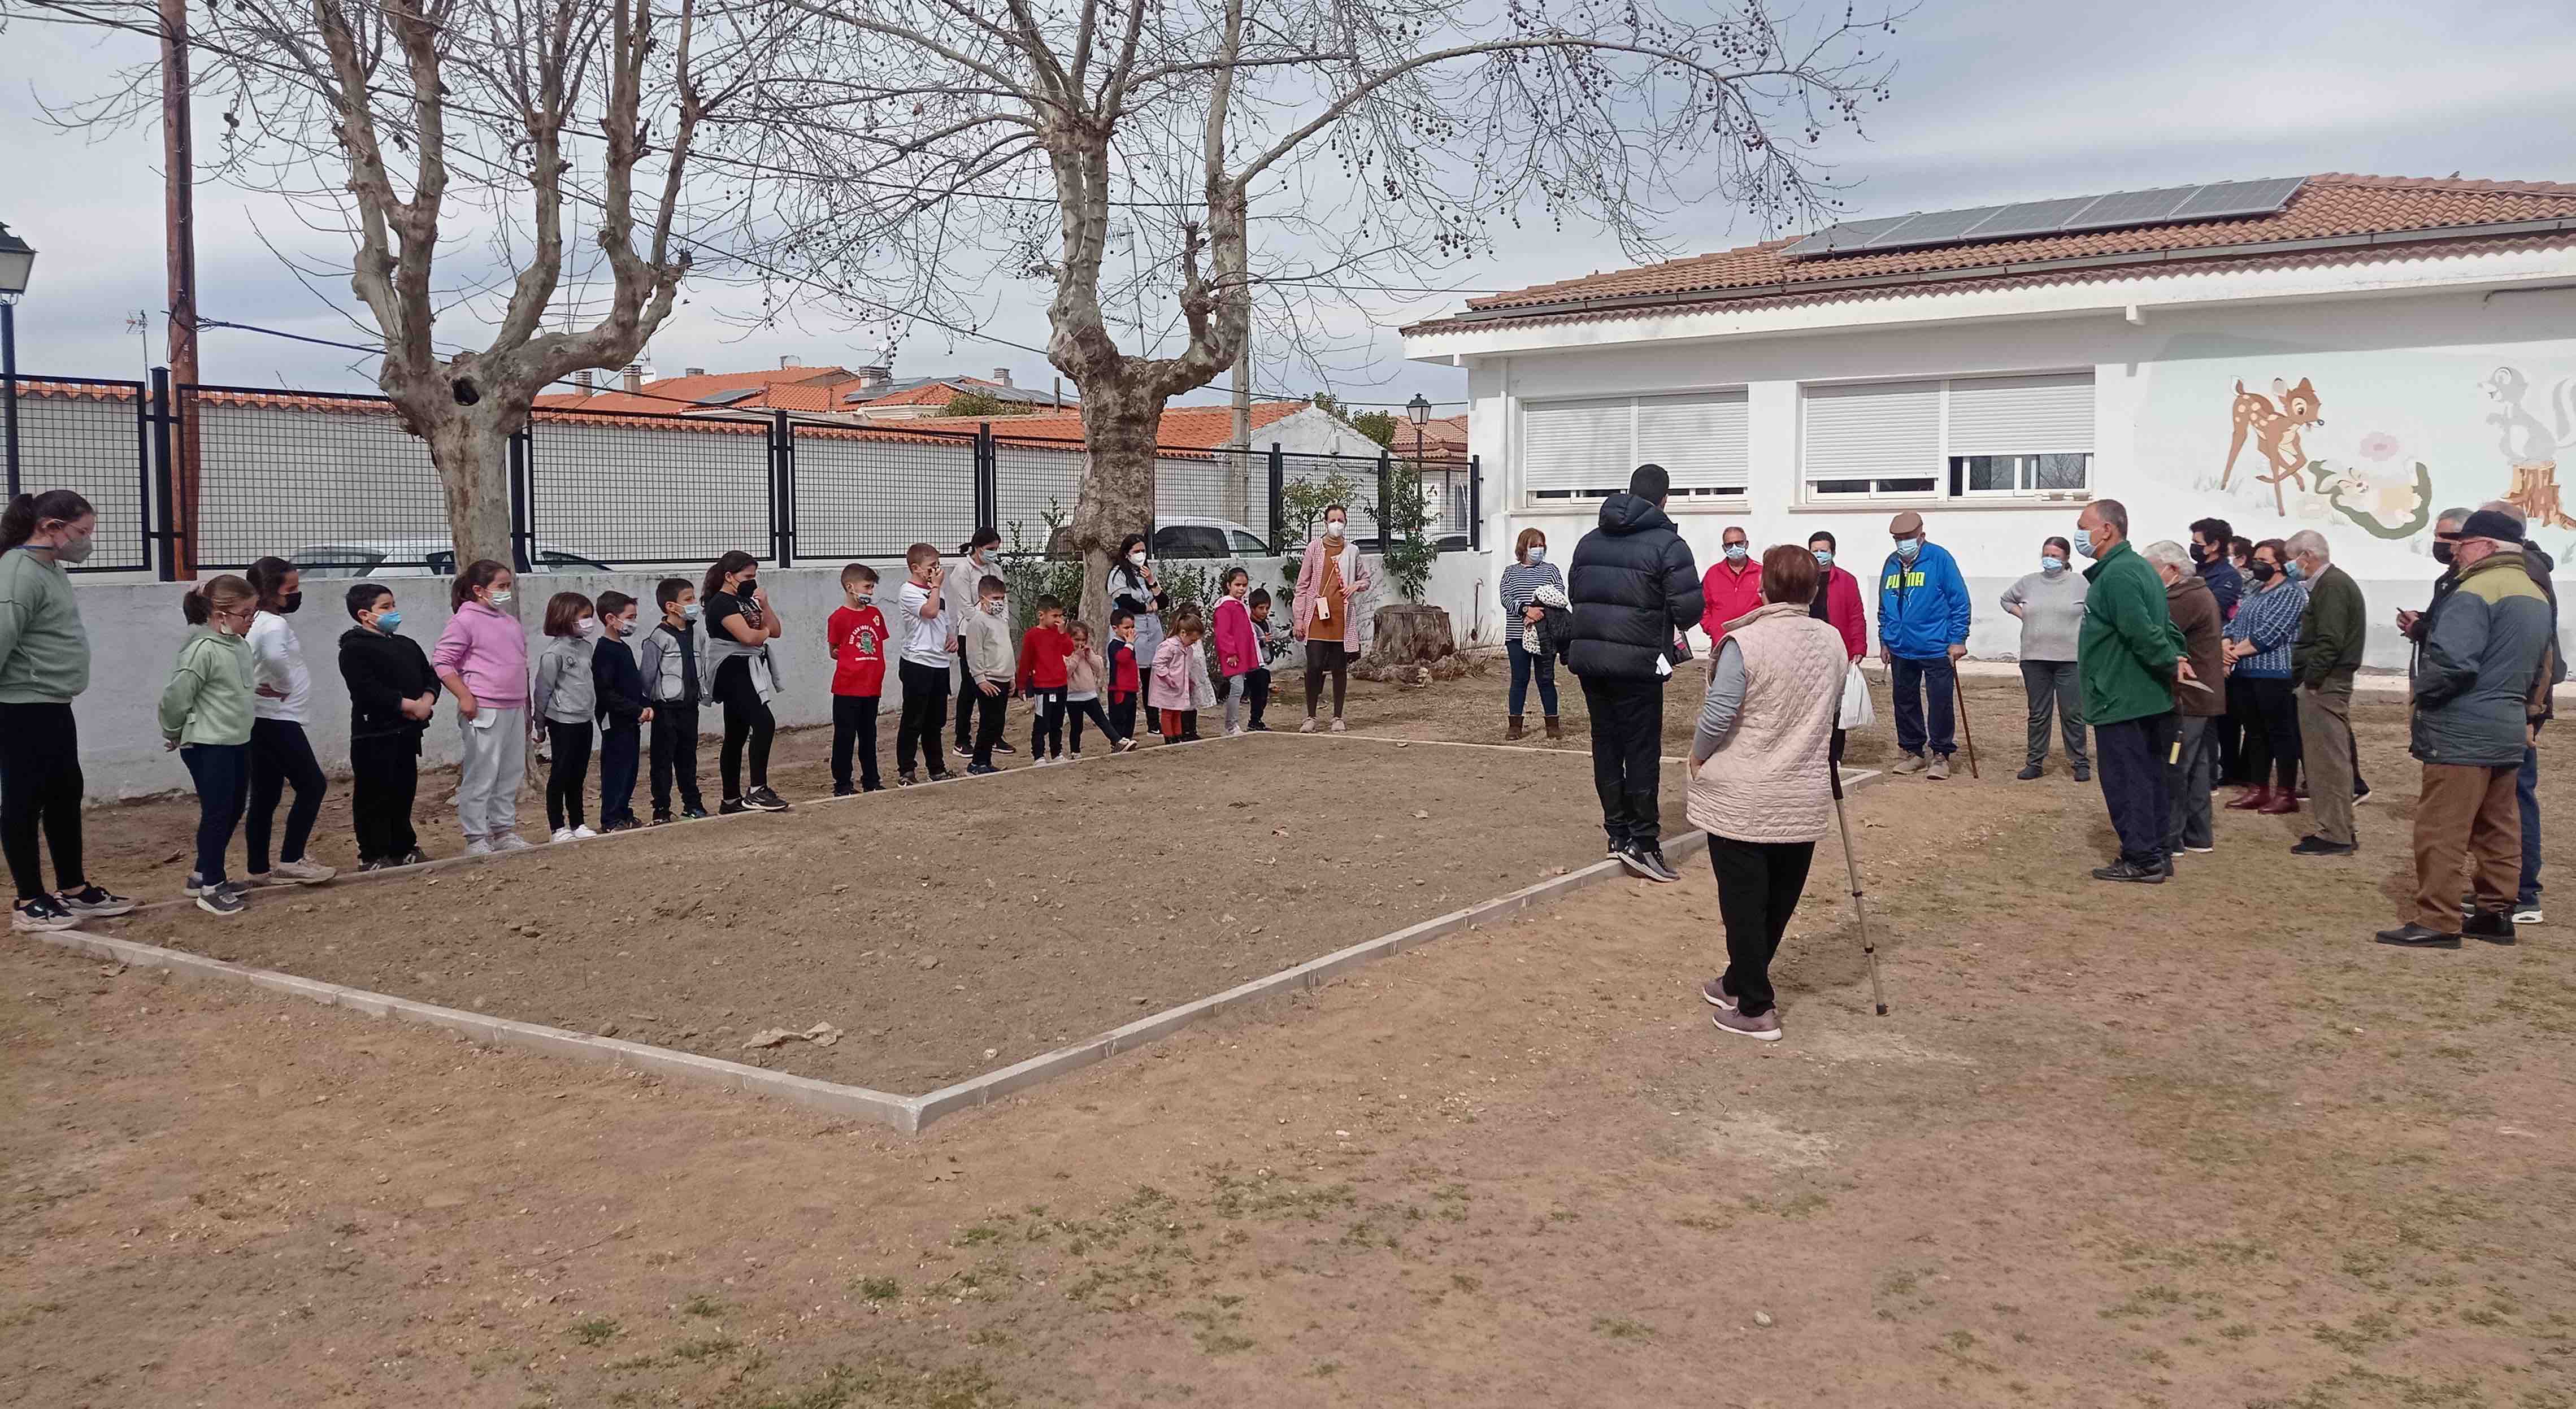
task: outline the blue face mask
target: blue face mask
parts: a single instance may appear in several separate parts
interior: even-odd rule
[[[2078,555],[2087,559],[2095,559],[2098,553],[2089,536],[2079,532],[2074,541],[2073,546]]]
[[[1896,541],[1895,550],[1900,558],[1909,562],[1915,559],[1920,551],[1921,539],[1909,538]]]
[[[1533,565],[1545,562],[1546,550],[1544,545],[1534,545],[1527,550],[1527,561]]]
[[[2042,560],[2043,571],[2052,573],[2062,570],[2068,565],[2064,558],[2054,555],[2045,555]]]
[[[1829,550],[1814,550],[1814,555],[1819,567],[1830,567],[1834,558],[1833,552]]]
[[[1726,544],[1724,548],[1724,555],[1731,562],[1742,562],[1749,556],[1749,545],[1741,544]]]
[[[388,635],[394,634],[399,628],[402,618],[400,610],[388,610],[379,615],[377,626],[380,631]]]
[[[2307,575],[2301,565],[2295,561],[2287,565],[2285,571],[2288,578],[2291,582],[2303,581]]]

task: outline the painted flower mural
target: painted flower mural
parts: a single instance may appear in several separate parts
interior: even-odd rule
[[[2373,431],[2364,435],[2356,448],[2361,458],[2375,462],[2384,462],[2396,458],[2402,448],[2396,437],[2384,431]]]

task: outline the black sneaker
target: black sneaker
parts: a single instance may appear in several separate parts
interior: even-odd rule
[[[613,822],[605,823],[600,830],[604,834],[619,833],[641,829],[643,824],[633,817],[622,817]]]
[[[75,891],[60,892],[54,898],[62,908],[79,917],[110,917],[130,913],[136,906],[134,899],[113,894],[92,882]]]
[[[75,927],[80,919],[55,896],[42,894],[17,903],[13,911],[11,927],[14,932],[46,932],[63,930]]]
[[[2464,920],[2461,933],[2465,936],[2500,945],[2514,945],[2517,941],[2514,922],[2509,912],[2477,911]]]
[[[2353,805],[2357,806],[2367,804],[2373,795],[2373,790],[2365,786],[2356,791],[2353,798]]]
[[[414,866],[427,864],[431,859],[425,851],[415,847],[400,857],[390,860],[387,864],[391,866]]]
[[[2086,783],[2092,781],[2092,774],[2089,766],[2077,765],[2072,770],[2073,781],[2080,783]]]
[[[749,810],[744,799],[726,799],[720,802],[719,815],[727,816],[739,814]]]
[[[2036,780],[2044,776],[2044,769],[2039,764],[2028,764],[2016,776],[2017,780],[2024,781]]]
[[[2378,931],[2375,937],[2379,943],[2408,948],[2457,950],[2461,947],[2460,935],[2446,934],[2411,922],[2393,929]]]
[[[657,827],[667,825],[674,821],[674,815],[667,811],[657,811],[652,814],[651,825]]]
[[[982,776],[995,774],[1002,770],[993,765],[982,763],[972,763],[964,771],[969,776]]]
[[[993,747],[993,752],[1002,755],[1016,755],[1017,751],[1015,747],[1006,742],[996,742]]]
[[[1249,723],[1246,727],[1249,732],[1271,732],[1269,726],[1263,722],[1256,721]]]
[[[1632,842],[1624,844],[1617,849],[1617,858],[1627,870],[1638,877],[1661,884],[1679,880],[1677,874],[1662,866],[1653,849]]]
[[[691,804],[683,807],[680,814],[682,820],[700,820],[711,816],[701,805]]]
[[[789,809],[790,804],[768,787],[760,786],[749,790],[742,800],[751,808],[767,812],[781,812]]]
[[[224,917],[238,916],[248,909],[246,890],[235,883],[222,883],[201,888],[195,898],[196,907],[208,913]]]
[[[880,782],[862,784],[859,791],[864,794],[886,791],[886,785]]]
[[[839,798],[857,795],[858,789],[855,785],[848,783],[836,783],[833,788],[832,797]]]
[[[2355,854],[2358,849],[2357,843],[2334,843],[2314,833],[2304,837],[2291,848],[2292,854],[2308,856],[2338,856]]]
[[[382,859],[369,859],[361,862],[357,868],[360,873],[365,873],[379,871],[387,869],[393,864]]]
[[[928,781],[932,783],[939,783],[946,782],[957,775],[953,772],[945,770],[933,770],[928,773]]]
[[[920,780],[916,773],[909,771],[898,772],[896,786],[906,788],[917,786]]]
[[[2092,869],[2091,874],[2097,880],[2126,883],[2161,884],[2169,878],[2169,866],[2143,866],[2123,860],[2104,867]]]
[[[1654,879],[1662,883],[1678,883],[1681,879],[1679,872],[1671,867],[1661,852],[1660,846],[1644,848],[1644,858],[1654,874]]]

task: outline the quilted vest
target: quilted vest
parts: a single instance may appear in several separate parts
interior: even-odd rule
[[[1733,626],[1727,639],[1741,652],[1746,676],[1744,702],[1732,732],[1689,782],[1687,813],[1692,825],[1733,840],[1766,843],[1814,842],[1825,836],[1832,822],[1828,754],[1849,659],[1838,631],[1796,604],[1775,604],[1753,612]]]

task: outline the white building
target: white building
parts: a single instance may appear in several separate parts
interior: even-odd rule
[[[1873,614],[1891,514],[1914,508],[1958,559],[1976,595],[1975,654],[2010,656],[2017,628],[1995,600],[2095,496],[2125,501],[2136,540],[2187,539],[2191,521],[2215,514],[2255,541],[2316,527],[2370,597],[2371,665],[2403,666],[2406,651],[2389,618],[2427,597],[2431,518],[2442,508],[2510,496],[2526,510],[2533,537],[2563,562],[2576,558],[2576,502],[2562,502],[2560,459],[2576,460],[2576,185],[2335,175],[2071,199],[1856,222],[1823,233],[1522,290],[1405,330],[1408,357],[1469,369],[1472,449],[1486,466],[1486,544],[1505,553],[1523,527],[1545,530],[1561,563],[1640,461],[1672,471],[1671,512],[1704,566],[1728,525],[1743,525],[1757,546],[1833,532]]]

